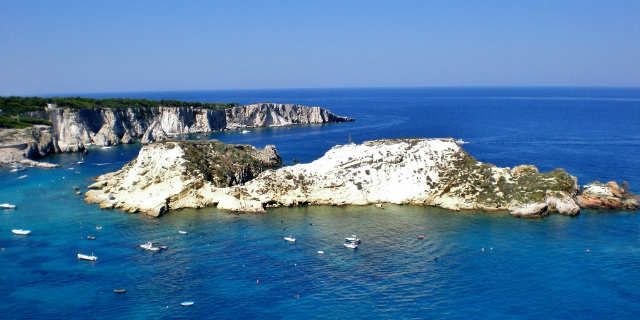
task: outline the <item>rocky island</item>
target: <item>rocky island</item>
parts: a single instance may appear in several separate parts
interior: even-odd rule
[[[317,124],[352,121],[351,118],[336,115],[325,109],[315,106],[306,106],[295,104],[262,103],[245,105],[121,99],[53,98],[55,99],[10,97],[0,99],[0,163],[22,162],[26,164],[35,164],[24,159],[36,160],[52,153],[84,151],[89,145],[106,146],[132,143],[138,141],[144,144],[165,140],[180,135],[211,132],[230,129]],[[53,101],[61,104],[50,103],[44,104],[48,101]]]
[[[454,139],[387,139],[335,146],[320,158],[310,163],[281,167],[281,161],[273,145],[261,150],[245,145],[227,145],[217,141],[207,142],[174,141],[144,145],[137,158],[118,171],[99,176],[86,194],[86,201],[99,204],[104,208],[115,208],[157,216],[174,209],[216,206],[220,209],[241,212],[261,212],[270,207],[310,205],[360,205],[390,203],[435,206],[455,210],[509,211],[512,215],[520,217],[543,217],[552,212],[570,216],[579,214],[581,205],[585,207],[597,206],[595,199],[609,198],[607,205],[615,203],[625,204],[617,208],[638,209],[638,200],[620,186],[612,192],[613,183],[596,188],[589,184],[581,194],[576,178],[561,169],[541,174],[535,166],[525,165],[509,168],[502,168],[476,160],[462,149]]]

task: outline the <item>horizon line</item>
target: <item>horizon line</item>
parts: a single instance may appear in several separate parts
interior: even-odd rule
[[[276,87],[254,88],[193,89],[157,89],[125,91],[63,92],[46,93],[24,94],[0,94],[0,97],[62,97],[83,96],[100,95],[123,94],[165,93],[207,92],[217,92],[268,91],[325,90],[361,90],[376,89],[380,90],[389,89],[612,89],[635,90],[640,90],[640,85],[620,85],[616,86],[610,85],[431,85],[429,86],[363,86],[309,87]]]

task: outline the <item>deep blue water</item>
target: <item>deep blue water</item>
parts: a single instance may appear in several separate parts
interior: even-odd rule
[[[96,175],[115,170],[138,154],[138,144],[91,152],[80,166],[78,153],[47,158],[64,166],[53,170],[32,169],[16,174],[0,170],[0,201],[18,204],[18,210],[0,211],[0,318],[151,319],[197,318],[292,319],[322,318],[387,319],[424,318],[462,319],[477,318],[629,318],[637,318],[640,313],[640,214],[636,213],[585,211],[576,218],[553,216],[543,220],[521,220],[503,214],[459,213],[434,208],[391,206],[384,210],[368,207],[319,207],[274,209],[263,215],[232,215],[212,209],[178,211],[158,219],[103,210],[85,203],[73,191],[73,186],[86,187]],[[465,149],[480,160],[507,167],[528,162],[546,170],[562,166],[585,183],[592,180],[628,180],[635,192],[640,190],[640,89],[532,88],[364,89],[134,93],[90,96],[118,96],[249,103],[267,101],[320,105],[357,120],[352,123],[318,126],[252,130],[252,134],[216,133],[210,137],[233,143],[276,144],[286,162],[313,160],[337,143],[395,137],[454,137],[466,140]],[[167,251],[153,255],[136,248],[146,240],[159,241],[171,247]],[[355,253],[342,247],[342,237],[355,232],[361,236],[363,244]],[[79,262],[74,258],[77,251],[96,253],[98,263]],[[11,228],[28,228],[34,232],[28,237],[13,236]],[[295,246],[283,242],[282,236],[291,233],[299,239]],[[196,301],[189,309],[178,304],[186,299]],[[125,295],[112,294],[113,288],[127,288]],[[93,241],[84,240],[89,233],[98,237]],[[416,240],[416,234],[426,234],[426,240]],[[178,235],[179,228],[191,232],[187,235]]]

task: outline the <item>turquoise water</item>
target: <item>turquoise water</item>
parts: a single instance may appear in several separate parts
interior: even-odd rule
[[[0,170],[0,201],[18,204],[17,210],[0,211],[0,318],[60,318],[95,319],[254,318],[271,319],[332,318],[451,318],[636,318],[640,311],[640,217],[637,213],[585,211],[576,218],[557,216],[535,221],[512,218],[504,214],[457,213],[435,208],[390,206],[383,210],[373,207],[319,207],[274,209],[263,215],[234,215],[211,209],[178,211],[158,219],[106,210],[85,204],[72,187],[86,187],[96,175],[118,169],[137,154],[138,145],[92,150],[81,165],[79,154],[65,154],[47,158],[64,166],[57,170],[30,169],[16,174]],[[506,166],[530,162],[545,170],[563,166],[582,181],[628,179],[634,191],[640,192],[640,89],[519,89],[481,88],[475,89],[376,89],[132,93],[118,96],[242,102],[269,101],[317,104],[357,119],[354,123],[319,126],[253,130],[245,136],[236,132],[215,133],[210,136],[229,143],[276,144],[286,162],[311,161],[335,144],[387,137],[458,137],[470,142],[464,147],[478,159]],[[364,241],[357,252],[342,248],[342,238],[356,231]],[[139,250],[138,244],[151,240],[170,246],[167,251],[153,254]],[[97,263],[76,261],[77,251],[97,254]],[[10,234],[12,228],[32,229],[32,236],[22,237]],[[299,241],[292,245],[281,238],[293,233]],[[121,296],[111,292],[117,287],[129,290]],[[180,301],[193,300],[193,307],[180,307]],[[425,240],[416,240],[416,234],[426,234]],[[189,235],[179,235],[177,230],[188,230]],[[86,240],[86,235],[95,235],[97,240]]]

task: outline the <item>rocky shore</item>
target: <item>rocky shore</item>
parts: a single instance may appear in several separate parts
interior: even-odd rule
[[[580,193],[577,179],[561,169],[541,174],[534,166],[525,165],[512,168],[502,168],[480,162],[468,154],[452,139],[390,139],[335,146],[322,157],[310,163],[278,168],[282,164],[274,147],[270,146],[261,151],[249,146],[226,145],[219,142],[166,142],[147,145],[142,148],[138,157],[118,171],[98,177],[86,195],[86,201],[99,204],[104,208],[118,208],[131,212],[143,212],[155,217],[172,209],[216,206],[220,209],[241,212],[261,212],[270,207],[310,205],[361,205],[386,203],[434,206],[456,210],[509,211],[513,216],[529,218],[543,217],[552,212],[571,216],[579,214],[581,206],[586,208],[613,207],[619,209],[637,209],[638,201],[628,191],[610,184],[595,188],[596,184],[586,185]]]
[[[52,153],[84,151],[89,145],[106,146],[131,143],[139,141],[144,144],[165,140],[179,135],[210,132],[229,129],[317,124],[352,121],[350,118],[336,115],[323,108],[291,104],[261,103],[220,109],[213,109],[198,107],[152,107],[79,109],[50,106],[43,113],[51,122],[51,126],[39,125],[23,129],[0,129],[0,164],[20,161],[24,159],[36,160]]]

